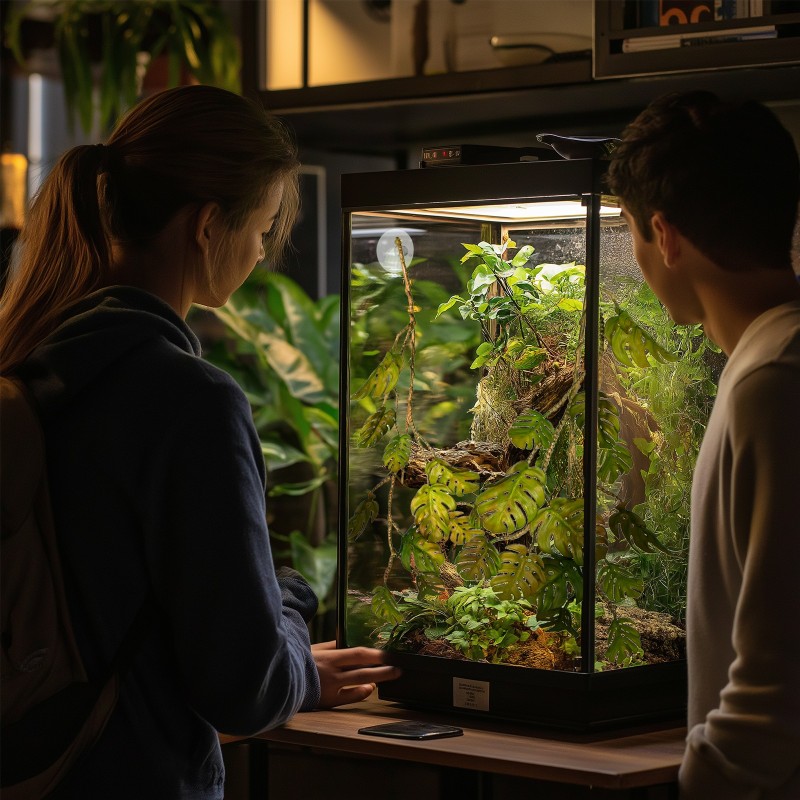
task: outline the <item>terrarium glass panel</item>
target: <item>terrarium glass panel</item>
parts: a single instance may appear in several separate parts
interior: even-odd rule
[[[346,213],[346,262],[342,487],[343,523],[341,614],[344,644],[377,646],[457,674],[490,675],[467,665],[493,665],[516,683],[522,674],[619,672],[683,659],[689,500],[692,469],[713,397],[720,358],[697,328],[676,327],[643,281],[632,254],[628,230],[613,199],[578,195],[369,209]]]

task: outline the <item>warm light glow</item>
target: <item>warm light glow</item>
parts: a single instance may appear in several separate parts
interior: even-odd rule
[[[303,0],[274,0],[270,2],[265,2],[266,40],[265,64],[266,68],[266,89],[273,90],[301,88],[303,81]]]
[[[402,211],[374,212],[376,216],[427,217],[476,220],[503,223],[515,223],[551,220],[584,219],[588,211],[579,200],[558,200],[556,201],[501,203],[485,205],[406,209]],[[620,217],[620,208],[610,205],[601,205],[600,212],[601,217]],[[610,202],[612,198],[603,198]]]

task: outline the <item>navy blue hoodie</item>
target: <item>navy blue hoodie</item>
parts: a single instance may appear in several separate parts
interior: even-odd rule
[[[297,574],[275,575],[265,518],[263,458],[246,398],[229,376],[200,358],[199,342],[184,321],[162,300],[132,287],[113,287],[93,294],[74,307],[69,317],[18,370],[34,394],[45,428],[50,485],[70,609],[80,650],[90,676],[103,676],[151,589],[158,609],[122,685],[119,702],[99,742],[76,768],[64,789],[63,797],[100,798],[223,798],[224,774],[216,731],[245,735],[282,724],[298,711],[312,709],[319,700],[319,679],[312,659],[306,623],[316,611],[316,597]]]

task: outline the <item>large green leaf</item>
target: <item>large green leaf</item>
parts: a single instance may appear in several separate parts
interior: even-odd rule
[[[445,486],[452,495],[459,496],[477,491],[479,487],[479,475],[471,470],[453,467],[441,459],[435,458],[427,463],[425,469],[430,484],[439,484]]]
[[[542,561],[547,583],[540,589],[533,603],[541,610],[550,610],[565,607],[569,601],[574,598],[580,603],[583,592],[583,576],[580,568],[571,558],[543,555]]]
[[[626,311],[622,310],[616,315],[605,321],[604,333],[617,360],[624,366],[646,368],[651,366],[651,360],[662,363],[677,361],[677,356],[664,348],[648,333],[636,323]]]
[[[532,533],[536,538],[539,548],[544,552],[558,554],[575,560],[578,564],[582,564],[583,544],[584,504],[582,499],[554,498],[549,505],[541,509],[536,515],[531,524]]]
[[[389,471],[394,473],[403,469],[408,465],[410,457],[412,445],[412,440],[410,434],[399,434],[391,439],[387,444],[384,450],[382,461]]]
[[[466,581],[481,581],[489,578],[497,572],[500,564],[500,557],[497,550],[482,532],[474,532],[468,539],[466,543],[461,549],[455,561],[458,572]]]
[[[438,578],[440,565],[446,560],[439,544],[420,535],[416,527],[412,526],[401,538],[400,551],[401,564],[410,572],[435,573]]]
[[[506,600],[530,598],[539,590],[546,580],[546,575],[541,557],[537,554],[528,552],[527,548],[521,544],[511,544],[500,553],[501,564],[497,573],[491,580],[490,584],[500,598]]]
[[[614,618],[610,624],[608,634],[608,646],[605,657],[612,663],[623,663],[643,654],[640,635],[629,618]]]
[[[598,395],[598,439],[601,447],[611,447],[615,442],[619,441],[620,425],[619,411],[615,403],[606,395],[601,392]],[[567,410],[581,429],[585,424],[585,392],[578,392]]]
[[[641,551],[650,552],[657,550],[664,552],[670,552],[661,543],[655,533],[648,528],[644,520],[635,513],[619,505],[609,518],[608,523],[609,527],[619,540],[625,540],[633,547]]]
[[[379,511],[379,507],[374,495],[370,492],[357,506],[348,523],[348,538],[352,541],[359,537],[376,518]]]
[[[386,621],[392,624],[399,624],[404,618],[402,611],[398,608],[398,604],[392,594],[387,587],[381,585],[375,589],[372,596],[371,607],[373,612],[378,618]]]
[[[337,568],[337,545],[334,537],[330,537],[317,546],[313,546],[300,531],[295,530],[289,534],[293,565],[303,576],[308,582],[317,597],[322,600],[328,596],[332,589],[335,580]]]
[[[393,408],[381,407],[376,412],[369,416],[363,425],[353,433],[353,442],[358,447],[370,447],[376,444],[395,423],[395,412]]]
[[[381,362],[368,377],[362,385],[352,396],[353,401],[357,401],[367,397],[380,401],[394,388],[399,378],[402,361],[402,356],[390,350],[385,355]]]
[[[619,476],[629,472],[633,467],[633,461],[630,451],[622,440],[617,440],[607,446],[599,447],[597,453],[597,475],[600,482],[610,484],[615,482]]]
[[[288,341],[299,350],[304,353],[318,375],[323,378],[332,378],[334,382],[324,381],[329,392],[335,394],[338,389],[338,370],[331,371],[330,342],[327,336],[329,332],[320,328],[320,316],[316,306],[299,285],[286,276],[279,273],[265,271],[268,302],[272,308],[273,298],[279,297],[283,311],[282,323]]]
[[[411,500],[410,507],[420,532],[424,537],[433,541],[438,541],[449,538],[450,530],[450,513],[456,509],[456,502],[446,486],[438,484],[424,484]]]
[[[603,560],[597,565],[597,585],[611,602],[620,603],[627,598],[637,599],[641,595],[644,587],[642,577],[632,573],[630,567],[618,562]]]
[[[538,411],[532,409],[520,414],[513,422],[508,433],[513,444],[517,447],[524,450],[530,450],[534,447],[545,450],[551,445],[555,435],[555,429],[551,422]]]
[[[540,468],[528,466],[526,462],[522,461],[514,465],[504,477],[495,483],[485,486],[476,499],[475,508],[485,529],[496,535],[511,534],[524,528],[535,516],[538,509],[545,501],[544,485],[546,477]]]
[[[476,526],[476,521],[472,515],[467,515],[457,508],[456,510],[450,512],[450,526],[449,541],[456,546],[460,546],[466,543],[472,536],[477,535],[483,536],[483,532]]]

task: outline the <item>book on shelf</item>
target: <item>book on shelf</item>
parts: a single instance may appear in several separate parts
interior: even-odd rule
[[[638,0],[634,3],[627,3],[627,14],[635,13],[638,17],[634,27],[670,27],[715,21],[723,21],[762,16],[769,11],[769,0],[731,0]]]
[[[695,46],[699,46],[773,38],[777,37],[777,31],[775,25],[765,25],[715,31],[666,33],[661,35],[625,38],[622,43],[622,52],[627,53]]]

